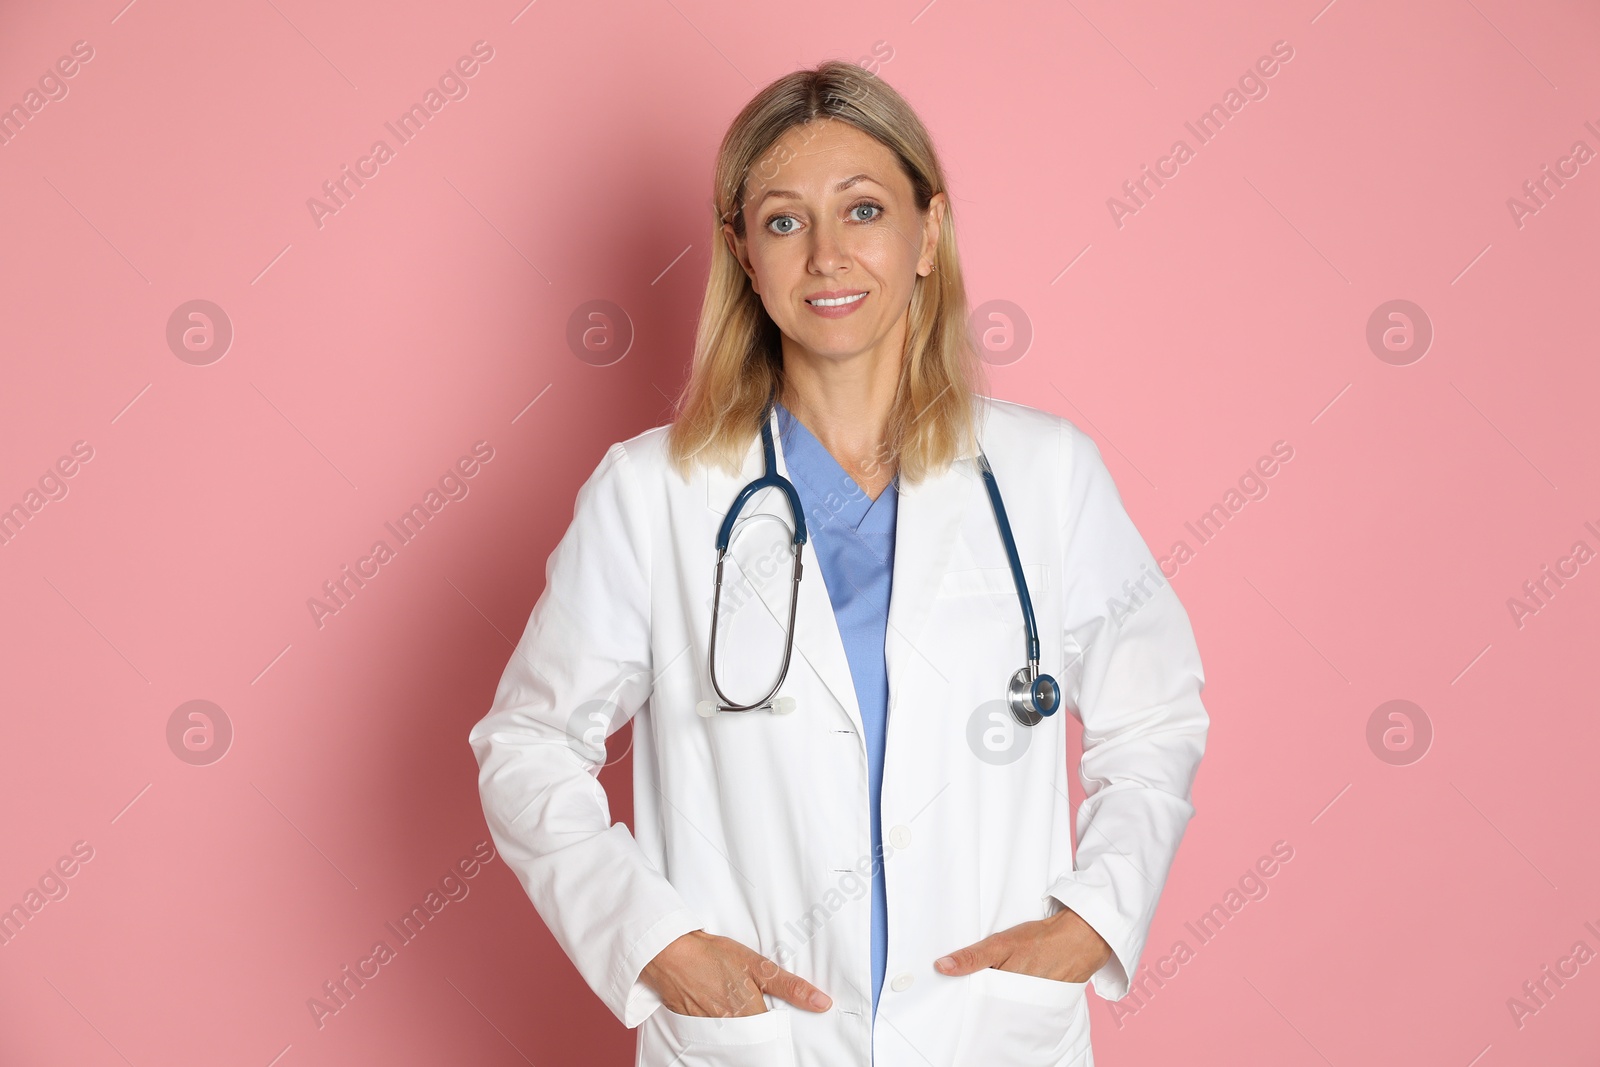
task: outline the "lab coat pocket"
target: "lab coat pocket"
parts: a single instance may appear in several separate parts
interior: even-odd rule
[[[974,1047],[992,1052],[990,1061],[1024,1067],[1092,1067],[1087,998],[1087,982],[1065,982],[991,967],[972,973],[975,984],[975,1016],[969,1037]]]
[[[1001,567],[959,569],[947,571],[940,583],[937,594],[939,598],[982,595],[1016,599],[1017,593],[1014,577],[1008,565]],[[1023,564],[1023,572],[1032,598],[1037,599],[1041,597],[1048,576],[1046,568],[1041,564]]]
[[[646,1022],[659,1024],[643,1037],[640,1062],[645,1067],[768,1067],[792,1067],[794,1059],[789,1010],[773,1007],[754,1015],[731,1017],[704,1017],[683,1015],[669,1010],[663,1004]]]

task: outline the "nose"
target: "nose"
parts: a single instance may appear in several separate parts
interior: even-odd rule
[[[813,273],[832,274],[849,265],[849,257],[842,225],[835,220],[827,220],[814,225],[811,231],[810,267]]]

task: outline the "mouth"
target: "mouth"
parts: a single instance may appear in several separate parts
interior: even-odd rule
[[[813,307],[851,307],[867,298],[866,291],[858,291],[858,293],[819,294],[806,299],[806,303]]]

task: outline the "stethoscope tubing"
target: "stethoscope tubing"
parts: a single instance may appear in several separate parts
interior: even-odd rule
[[[775,391],[769,398],[761,425],[764,466],[763,475],[744,486],[736,496],[717,532],[717,553],[708,664],[712,685],[721,703],[701,702],[700,713],[704,716],[720,711],[743,712],[774,705],[773,699],[786,677],[792,657],[804,544],[808,538],[800,497],[790,480],[776,470],[776,455],[771,425],[774,414]],[[783,660],[776,681],[766,695],[752,703],[742,704],[730,700],[721,689],[716,674],[716,637],[725,559],[737,519],[748,499],[764,488],[779,488],[788,502],[795,523],[792,538],[793,568]],[[1017,721],[1030,727],[1056,711],[1060,703],[1059,687],[1053,678],[1039,671],[1040,646],[1034,611],[1020,559],[995,476],[984,452],[979,448],[978,465],[1000,532],[1025,623],[1028,663],[1011,677],[1007,689],[1007,704]]]
[[[978,459],[979,468],[999,527],[1024,618],[1027,641],[1028,658],[1037,670],[1040,648],[1034,612],[1021,563],[1015,545],[1014,539],[994,474],[985,454],[980,449]]]
[[[797,491],[789,480],[776,470],[775,448],[771,428],[771,405],[769,400],[767,417],[763,419],[761,431],[764,457],[764,475],[744,487],[736,497],[719,529],[716,542],[717,555],[708,666],[713,687],[721,703],[714,710],[744,712],[771,705],[772,699],[786,677],[793,650],[793,638],[802,568],[803,547],[807,538],[804,514]],[[789,613],[783,660],[776,681],[765,696],[749,704],[740,704],[730,699],[720,688],[715,669],[717,624],[725,559],[735,523],[746,502],[756,493],[769,486],[780,489],[789,503],[794,521],[792,544],[793,561]]]

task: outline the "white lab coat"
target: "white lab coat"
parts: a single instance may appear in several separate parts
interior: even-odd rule
[[[716,531],[739,488],[762,473],[761,439],[753,438],[739,477],[702,465],[686,483],[667,464],[664,426],[613,445],[578,494],[573,522],[547,562],[547,581],[486,716],[470,730],[487,823],[500,853],[583,978],[626,1027],[638,1027],[638,1067],[924,1067],[955,1064],[1092,1065],[1086,986],[990,968],[966,977],[941,976],[933,960],[997,931],[1071,907],[1106,939],[1115,954],[1090,980],[1101,997],[1120,999],[1136,970],[1160,892],[1192,811],[1191,788],[1207,735],[1202,669],[1188,616],[1128,516],[1094,441],[1065,419],[1019,404],[979,398],[980,438],[1001,490],[1037,614],[1042,669],[1060,681],[1066,708],[1030,730],[1015,724],[1003,704],[1006,682],[1026,660],[1022,615],[992,508],[972,458],[900,492],[886,650],[890,699],[881,801],[888,911],[887,968],[875,1027],[870,1025],[870,863],[867,761],[856,693],[813,542],[805,543],[793,658],[783,687],[796,709],[698,716],[695,705],[713,696],[707,669]],[[775,679],[791,583],[786,528],[790,512],[779,491],[764,488],[745,506],[734,541],[750,585],[729,560],[719,621],[718,676],[730,698],[752,701]],[[765,1013],[722,1019],[676,1015],[637,976],[677,936],[698,928],[738,940],[825,990],[834,1005],[814,1014],[767,995]],[[600,741],[633,717],[634,830],[615,822],[596,774],[606,757]],[[1065,731],[1083,726],[1083,788],[1074,855],[1068,800]]]

